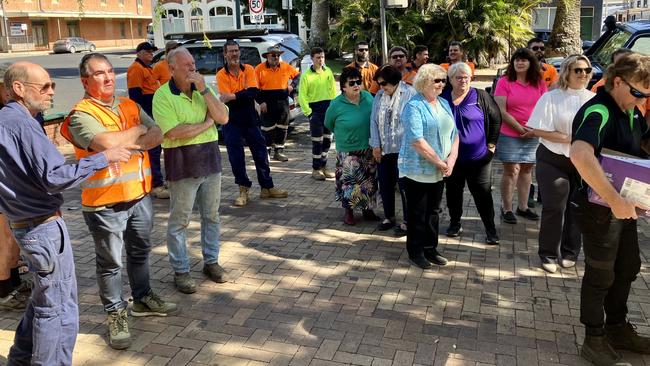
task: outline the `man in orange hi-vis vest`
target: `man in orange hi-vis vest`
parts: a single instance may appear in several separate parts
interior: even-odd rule
[[[88,181],[82,183],[82,203],[83,215],[95,242],[96,266],[99,294],[105,310],[108,314],[109,344],[113,349],[124,349],[130,347],[131,341],[128,325],[127,301],[122,295],[122,247],[126,248],[128,276],[133,298],[131,314],[135,316],[166,316],[177,311],[177,305],[162,300],[151,288],[149,270],[149,253],[151,249],[151,232],[153,224],[153,208],[149,194],[152,185],[151,168],[147,150],[162,143],[162,131],[142,108],[129,98],[114,98],[115,75],[112,65],[103,54],[93,53],[83,57],[80,66],[81,79],[85,92],[85,97],[74,106],[61,128],[62,135],[74,145],[76,157],[80,159],[95,154],[118,144],[137,145],[141,150],[133,153],[127,163],[113,164],[95,173]]]

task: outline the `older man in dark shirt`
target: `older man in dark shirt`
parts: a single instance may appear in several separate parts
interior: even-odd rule
[[[127,161],[131,153],[124,147],[116,147],[82,160],[77,164],[65,164],[65,159],[48,139],[34,116],[51,107],[55,84],[51,80],[47,72],[41,66],[27,62],[17,62],[5,72],[4,81],[11,100],[0,112],[0,210],[9,220],[11,228],[31,271],[36,273],[31,297],[25,313],[17,328],[14,343],[9,352],[8,365],[70,365],[78,327],[77,290],[72,251],[65,223],[59,209],[63,202],[61,192],[78,184],[92,175],[95,171],[106,167],[109,162]]]

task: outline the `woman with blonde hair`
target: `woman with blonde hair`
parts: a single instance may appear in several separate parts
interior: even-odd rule
[[[414,87],[418,93],[410,99],[402,113],[401,121],[403,128],[403,135],[398,160],[399,177],[404,179],[407,204],[407,249],[409,258],[414,264],[423,269],[431,268],[433,263],[437,265],[445,265],[448,261],[437,251],[439,226],[439,212],[444,186],[443,178],[451,175],[458,153],[459,140],[454,120],[448,103],[440,97],[447,79],[447,72],[438,65],[427,64],[420,67],[414,81]]]
[[[538,252],[543,269],[550,273],[556,272],[558,263],[562,268],[569,268],[574,266],[581,248],[581,235],[569,211],[570,198],[576,187],[575,169],[569,158],[572,126],[573,120],[580,107],[596,94],[586,89],[588,83],[591,78],[592,70],[589,59],[581,55],[572,55],[562,62],[557,88],[541,96],[530,117],[527,126],[533,129],[527,135],[540,137],[540,144],[537,150],[536,174],[540,192],[543,199]]]

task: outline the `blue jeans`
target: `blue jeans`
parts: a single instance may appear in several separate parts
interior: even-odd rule
[[[149,269],[149,255],[152,246],[150,238],[153,225],[153,209],[151,199],[148,195],[139,200],[121,203],[97,212],[83,212],[83,216],[95,243],[97,281],[101,300],[106,312],[113,312],[127,307],[127,303],[122,296],[122,247],[126,248],[127,273],[134,300],[140,300],[151,291]]]
[[[176,273],[186,273],[190,271],[189,259],[187,251],[187,243],[186,230],[192,214],[193,207],[196,202],[201,218],[201,242],[203,259],[205,264],[218,263],[220,232],[220,221],[219,210],[221,191],[221,172],[204,177],[188,178],[175,181],[168,181],[170,194],[170,212],[167,235],[167,244],[170,263]]]
[[[72,250],[67,228],[63,219],[58,219],[33,227],[13,229],[13,233],[19,244],[22,253],[34,277],[32,292],[26,311],[17,328],[13,345],[9,351],[8,365],[70,365],[77,334],[79,321],[77,301],[77,287]]]
[[[266,147],[266,142],[258,126],[238,125],[236,121],[231,124],[227,124],[222,127],[224,134],[224,139],[227,149],[229,160],[235,179],[235,183],[240,186],[251,187],[252,183],[249,178],[246,171],[246,160],[244,150],[244,141],[246,141],[255,163],[258,182],[262,188],[271,188],[274,186],[270,173],[270,169]]]

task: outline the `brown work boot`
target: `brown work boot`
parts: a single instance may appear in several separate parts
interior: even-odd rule
[[[289,160],[287,156],[283,153],[283,149],[279,148],[277,148],[274,150],[273,159],[277,161],[285,162]]]
[[[326,178],[331,179],[335,178],[335,173],[329,170],[325,167],[321,168],[321,171],[325,177]]]
[[[241,186],[239,186],[239,196],[235,199],[234,204],[236,206],[246,206],[250,199],[249,194],[249,187]]]
[[[650,354],[650,338],[641,336],[636,331],[636,326],[628,322],[628,323],[613,325],[606,325],[605,327],[606,337],[609,343],[614,349],[621,350],[626,350],[641,354]]]
[[[270,188],[262,188],[260,194],[260,199],[277,198],[284,198],[288,197],[288,192],[283,190],[278,189],[274,187]]]
[[[318,170],[314,169],[312,173],[312,178],[318,181],[324,181],[326,178],[322,170]]]
[[[589,361],[598,366],[631,366],[631,364],[625,361],[621,355],[614,350],[607,340],[605,336],[592,336],[586,335],[581,351],[581,357]]]
[[[213,281],[217,283],[226,283],[225,274],[225,270],[217,263],[212,263],[210,264],[204,264],[202,272],[207,276]]]

